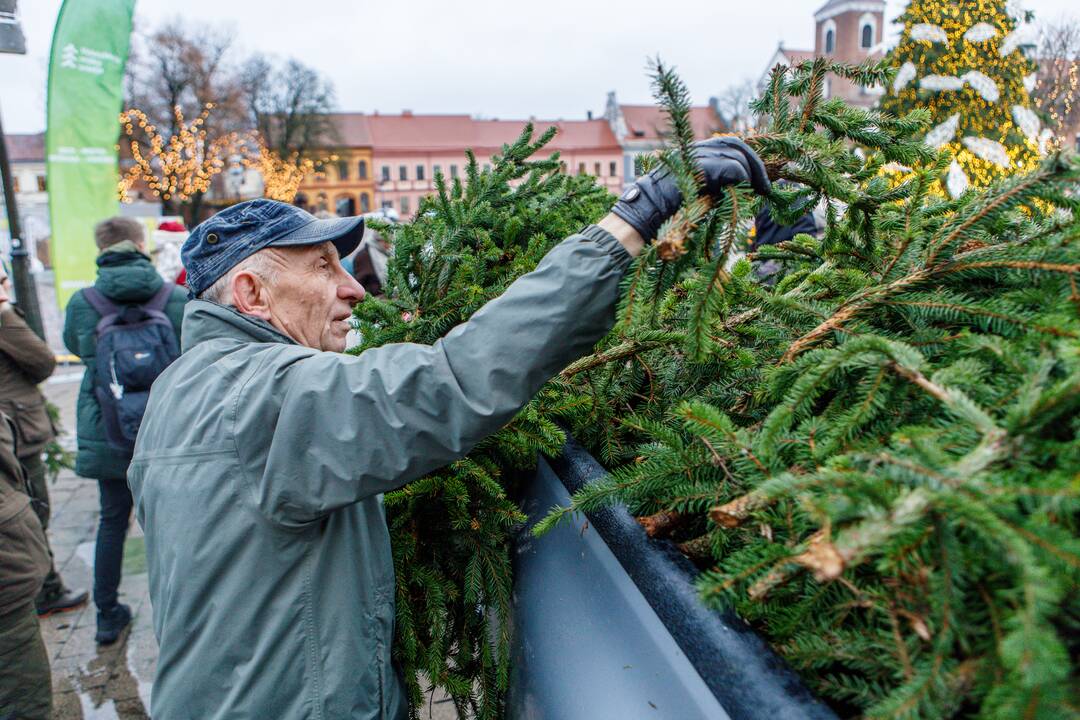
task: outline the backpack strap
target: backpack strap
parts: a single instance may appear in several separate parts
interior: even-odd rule
[[[83,296],[95,311],[103,318],[122,312],[122,308],[110,300],[102,293],[92,286],[83,289]]]
[[[151,299],[141,305],[146,310],[154,312],[163,313],[173,290],[177,286],[170,282],[163,282],[162,286]]]

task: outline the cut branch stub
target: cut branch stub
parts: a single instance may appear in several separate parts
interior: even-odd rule
[[[764,499],[759,493],[751,492],[723,505],[714,507],[709,510],[709,516],[717,525],[727,528],[736,528],[756,509],[764,504]]]
[[[677,511],[662,511],[651,515],[638,517],[637,520],[643,527],[650,538],[662,537],[668,535],[684,523],[688,518],[683,514]]]
[[[807,550],[794,557],[793,561],[811,571],[817,581],[824,582],[835,580],[843,573],[846,563],[846,558],[836,546],[831,541],[828,534],[824,529],[813,535],[809,540]]]

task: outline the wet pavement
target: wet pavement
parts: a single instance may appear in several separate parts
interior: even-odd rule
[[[59,720],[141,720],[149,717],[150,692],[158,653],[152,629],[143,539],[137,523],[132,522],[126,546],[120,600],[131,607],[135,618],[118,643],[109,647],[98,647],[94,641],[96,629],[94,606],[90,603],[77,611],[55,615],[41,619],[42,631],[51,660],[54,698],[54,719]],[[63,471],[49,488],[52,510],[49,534],[57,568],[68,587],[91,588],[95,538],[99,508],[97,482],[77,477],[72,471]],[[82,368],[61,366],[44,387],[45,395],[61,409],[62,424],[70,433],[61,441],[74,451],[75,405]]]

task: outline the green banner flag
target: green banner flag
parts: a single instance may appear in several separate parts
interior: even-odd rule
[[[51,249],[58,300],[62,309],[74,292],[93,283],[95,276],[96,247],[93,238],[93,224],[119,212],[117,149],[124,72],[129,50],[135,0],[65,0],[60,10],[52,42],[48,82],[46,152],[52,240]]]

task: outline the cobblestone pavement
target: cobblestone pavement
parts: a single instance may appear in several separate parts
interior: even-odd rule
[[[54,720],[141,720],[149,717],[150,697],[158,650],[153,633],[143,535],[133,518],[126,545],[119,599],[131,607],[135,619],[115,646],[99,648],[93,640],[96,631],[95,610],[92,602],[77,611],[43,618],[42,630],[51,660],[54,698]],[[67,586],[91,589],[95,538],[99,511],[97,483],[65,470],[49,488],[52,507],[49,535],[57,566]],[[61,441],[74,452],[75,406],[83,368],[60,366],[44,387],[46,397],[60,408],[63,427],[69,432]],[[430,700],[423,714],[433,720],[455,720],[457,716],[450,700],[439,694]]]
[[[126,545],[122,583],[120,589],[121,600],[132,608],[135,619],[120,641],[111,647],[99,648],[94,641],[96,629],[94,605],[89,603],[78,611],[50,616],[42,620],[42,630],[51,660],[54,698],[54,718],[58,720],[140,720],[149,717],[150,690],[157,658],[157,646],[152,630],[143,538],[137,523],[133,521]],[[49,534],[57,568],[68,587],[91,588],[95,537],[99,510],[97,483],[65,470],[49,488],[52,510]],[[44,388],[49,399],[60,407],[63,426],[70,433],[61,440],[74,450],[75,406],[82,369],[60,366]]]

